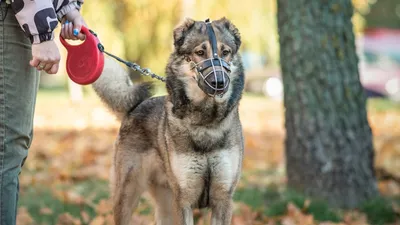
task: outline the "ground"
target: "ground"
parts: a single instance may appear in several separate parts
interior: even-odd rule
[[[38,96],[35,120],[34,139],[26,162],[20,177],[21,182],[18,221],[18,225],[33,224],[88,224],[93,225],[112,224],[111,205],[108,199],[108,179],[110,163],[112,158],[112,145],[118,129],[118,124],[114,117],[109,113],[93,93],[88,93],[83,103],[71,103],[66,93],[55,91],[41,91]],[[400,224],[400,185],[399,181],[400,173],[400,106],[385,100],[368,100],[369,121],[373,130],[376,155],[376,167],[388,174],[387,179],[379,181],[379,188],[384,197],[365,203],[359,210],[344,211],[330,208],[324,201],[311,200],[285,187],[285,179],[283,143],[285,134],[282,102],[267,99],[262,96],[245,94],[240,106],[240,113],[246,140],[243,174],[234,198],[235,202],[234,225],[272,225],[355,224]],[[134,213],[134,224],[151,224],[153,213],[150,199],[146,194],[142,199],[138,211]],[[206,225],[209,211],[195,211],[196,225]]]

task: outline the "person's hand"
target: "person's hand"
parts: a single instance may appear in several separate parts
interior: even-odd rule
[[[33,44],[32,47],[32,60],[30,61],[30,65],[37,68],[39,71],[42,70],[46,71],[49,74],[54,74],[58,72],[60,59],[60,53],[58,48],[56,44],[53,40],[49,40],[38,44]]]
[[[87,26],[80,13],[77,9],[71,11],[65,15],[63,21],[65,21],[62,25],[61,31],[61,35],[64,39],[77,40],[83,40],[85,39],[85,35],[80,32],[81,30],[82,25]]]

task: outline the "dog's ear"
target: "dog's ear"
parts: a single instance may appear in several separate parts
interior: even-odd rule
[[[174,45],[176,49],[179,49],[183,44],[186,36],[190,29],[194,27],[195,23],[195,21],[194,20],[190,18],[186,18],[183,22],[174,29],[173,33],[174,41]]]
[[[229,20],[225,17],[224,17],[220,19],[221,24],[231,33],[234,38],[234,41],[237,47],[237,49],[239,49],[241,45],[241,36],[239,31],[237,27]]]

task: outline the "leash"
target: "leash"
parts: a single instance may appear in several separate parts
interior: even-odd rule
[[[86,35],[86,37],[83,43],[79,45],[71,45],[60,35],[60,40],[61,42],[67,50],[66,70],[68,75],[71,80],[78,84],[85,85],[90,84],[96,81],[101,75],[104,68],[104,53],[120,62],[124,64],[129,68],[140,73],[141,75],[148,76],[155,79],[165,82],[167,78],[152,73],[150,69],[146,68],[142,68],[136,63],[131,62],[121,59],[121,58],[106,51],[104,47],[100,42],[95,32],[89,29],[82,25],[81,32]]]
[[[167,78],[163,77],[162,77],[151,72],[151,70],[147,68],[142,68],[136,63],[135,63],[121,59],[121,58],[106,51],[105,50],[104,46],[100,43],[99,42],[97,46],[99,50],[99,51],[104,53],[120,62],[124,64],[131,69],[138,72],[143,75],[145,76],[149,76],[154,79],[161,80],[159,81],[165,82]],[[89,29],[89,32],[93,34],[93,35],[97,37],[97,34],[93,31]]]

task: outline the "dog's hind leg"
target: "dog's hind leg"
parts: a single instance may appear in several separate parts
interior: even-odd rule
[[[145,182],[143,174],[139,173],[142,171],[136,166],[131,165],[129,166],[120,168],[120,171],[116,171],[118,175],[116,177],[116,186],[114,187],[113,202],[114,203],[113,208],[115,225],[129,225],[131,221],[133,211],[137,208],[141,195],[145,189]]]

